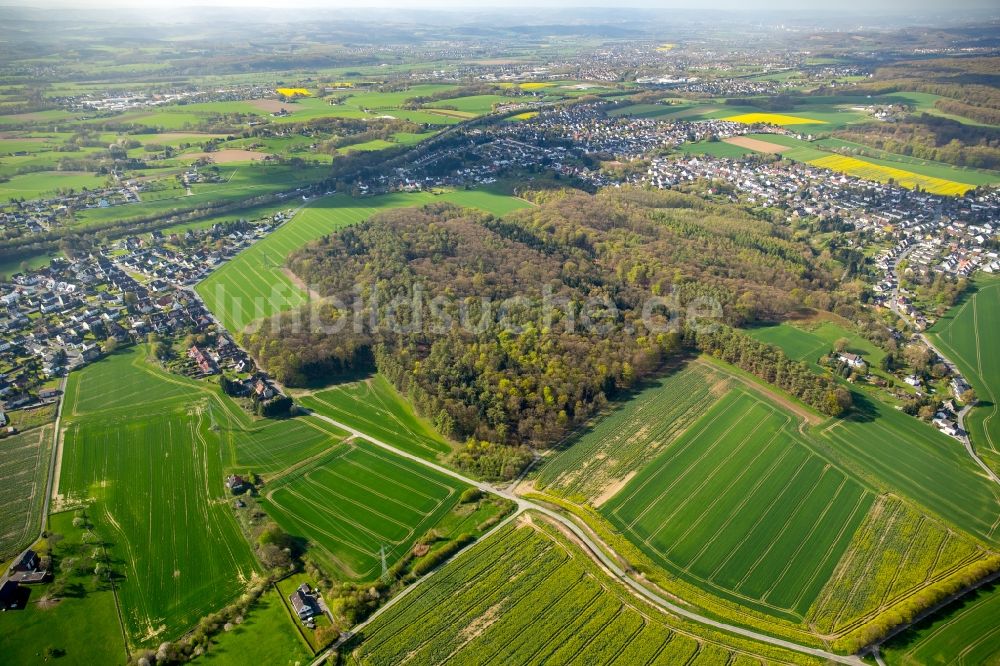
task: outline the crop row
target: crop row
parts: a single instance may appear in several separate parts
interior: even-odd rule
[[[895,498],[882,496],[856,533],[829,583],[810,612],[810,621],[825,633],[840,633],[881,609],[898,601],[936,578],[980,557],[983,553],[973,542],[954,533]]]
[[[333,560],[346,563],[355,577],[368,576],[380,563],[380,549],[386,546],[386,555],[392,559],[400,557],[422,532],[433,525],[457,500],[459,484],[402,459],[392,459],[369,444],[359,443],[338,446],[323,457],[282,478],[268,494],[267,506],[273,518],[291,533],[306,536],[315,544],[332,555]]]
[[[47,449],[47,437],[52,431],[48,428],[39,428],[34,431],[7,438],[0,446],[0,562],[13,555],[24,545],[23,540],[38,529],[34,520],[40,509],[43,491],[42,487],[47,459],[43,454]]]
[[[378,666],[402,662],[499,665],[511,663],[528,664],[663,664],[692,663],[721,666],[728,663],[751,664],[756,660],[713,643],[706,643],[669,628],[660,618],[643,613],[590,570],[581,554],[572,553],[540,529],[509,527],[439,572],[364,631],[354,654],[363,665]]]
[[[804,615],[829,576],[872,500],[860,485],[800,444],[788,428],[789,418],[745,391],[735,390],[717,404],[669,450],[649,465],[603,508],[603,513],[632,541],[671,572],[707,586],[733,600],[794,620]]]
[[[256,563],[225,502],[214,501],[222,497],[226,448],[203,408],[203,392],[131,363],[142,358],[128,351],[73,374],[80,395],[88,395],[115,373],[120,385],[132,387],[132,403],[174,394],[159,410],[137,409],[87,414],[68,423],[64,434],[64,451],[59,491],[70,500],[88,501],[97,532],[109,545],[110,554],[123,578],[118,593],[132,644],[152,640],[152,632],[164,629],[156,638],[172,638],[188,628],[203,615],[224,605],[254,572]]]
[[[328,390],[303,399],[304,405],[336,420],[344,422],[363,431],[368,435],[381,439],[422,457],[433,459],[449,450],[448,445],[426,429],[401,401],[394,389],[384,377],[379,376],[369,381],[356,383]]]
[[[539,473],[539,482],[550,490],[568,496],[590,500],[601,494],[605,487],[647,463],[651,458],[664,449],[699,416],[713,401],[710,388],[722,378],[707,366],[693,365],[683,370],[664,378],[616,411],[597,422],[592,429],[555,456]]]

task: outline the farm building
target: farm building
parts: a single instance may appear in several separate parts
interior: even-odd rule
[[[27,572],[36,570],[39,564],[39,559],[37,553],[29,548],[18,558],[14,562],[10,568],[10,573]]]
[[[226,488],[230,490],[234,494],[238,494],[246,490],[247,482],[241,475],[231,475],[226,478],[225,483]]]
[[[838,352],[838,358],[852,368],[860,368],[865,364],[864,359],[859,355],[847,352]]]
[[[956,436],[960,433],[957,424],[952,420],[945,418],[935,418],[933,422],[936,427],[943,433],[950,436]]]
[[[313,596],[308,585],[304,583],[289,596],[292,606],[299,618],[304,621],[320,613],[315,595]]]
[[[47,570],[41,569],[41,561],[36,552],[30,549],[22,554],[19,558],[14,561],[9,570],[11,580],[18,583],[41,583],[46,579],[48,574]]]

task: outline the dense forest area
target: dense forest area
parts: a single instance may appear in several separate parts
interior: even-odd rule
[[[844,410],[842,395],[831,397],[829,383],[789,361],[775,350],[748,349],[747,338],[726,326],[776,318],[828,295],[833,279],[816,261],[807,245],[783,238],[783,229],[734,209],[675,192],[608,189],[594,196],[575,191],[553,191],[540,195],[540,205],[499,218],[445,204],[387,211],[308,246],[289,257],[289,268],[325,298],[270,320],[242,341],[281,382],[298,387],[377,367],[448,437],[473,442],[463,454],[470,460],[497,454],[491,444],[542,446],[553,443],[686,345],[699,345],[751,371],[790,380],[778,384],[831,415]],[[696,334],[695,305],[701,317],[714,309],[713,334]]]

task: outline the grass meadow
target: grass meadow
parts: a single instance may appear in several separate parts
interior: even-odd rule
[[[192,663],[216,666],[244,666],[251,654],[255,662],[272,666],[292,666],[308,663],[312,656],[312,652],[303,640],[290,614],[274,588],[267,592],[251,607],[242,624],[234,626],[230,631],[217,634],[212,640],[211,646],[205,654]]]
[[[124,664],[126,660],[125,644],[116,609],[115,595],[109,584],[93,575],[93,554],[101,543],[94,535],[72,525],[73,511],[50,515],[50,532],[59,536],[49,538],[54,566],[65,578],[66,591],[58,602],[44,601],[53,582],[31,586],[27,606],[19,611],[0,612],[0,662],[12,664],[39,664],[47,661],[44,655],[45,649],[62,650],[64,654],[54,662],[68,666],[90,666],[94,664]],[[71,569],[65,565],[71,560],[77,564]]]

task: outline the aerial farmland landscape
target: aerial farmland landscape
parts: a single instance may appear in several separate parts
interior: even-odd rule
[[[848,1],[831,7],[779,1],[513,0],[509,3],[222,0],[206,3],[109,0],[13,0],[0,6],[5,29],[0,40],[0,665],[161,666],[175,665],[382,666],[434,664],[1000,666],[1000,7],[988,0]]]

